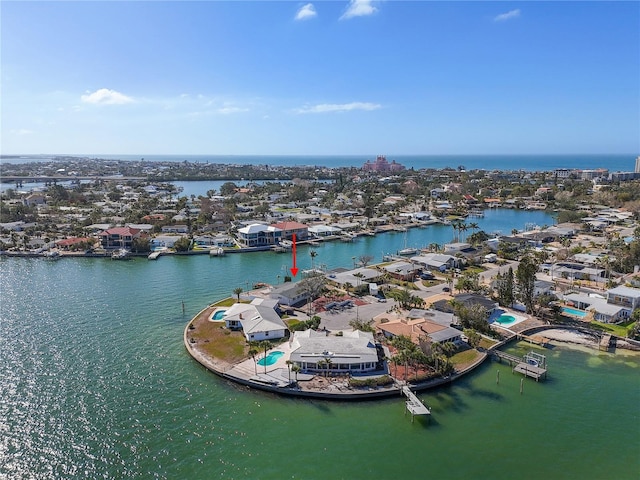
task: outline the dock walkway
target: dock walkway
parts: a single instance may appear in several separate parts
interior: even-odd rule
[[[415,415],[429,415],[432,413],[430,411],[410,389],[408,386],[402,386],[402,393],[407,397],[406,404],[406,408],[405,415],[408,410],[412,415],[412,424]]]
[[[500,360],[507,360],[511,366],[513,364],[512,372],[521,373],[526,376],[534,379],[538,381],[542,378],[546,378],[547,372],[545,363],[540,363],[536,361],[529,362],[526,355],[524,359],[498,350],[493,350],[492,353]]]

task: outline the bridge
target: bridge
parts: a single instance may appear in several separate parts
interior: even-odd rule
[[[148,180],[147,177],[118,176],[84,175],[73,176],[61,175],[23,175],[19,176],[2,176],[2,183],[50,183],[72,181],[90,180],[117,181],[141,181]]]

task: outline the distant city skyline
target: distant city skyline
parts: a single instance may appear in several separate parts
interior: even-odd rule
[[[423,2],[347,0],[307,2],[228,2],[2,2],[0,38],[2,43],[0,154],[49,153],[267,155],[358,155],[385,152],[404,154],[511,154],[640,153],[640,4],[636,2]]]

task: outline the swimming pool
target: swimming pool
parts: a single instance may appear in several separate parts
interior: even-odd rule
[[[512,315],[502,314],[497,319],[496,317],[495,322],[503,326],[511,325],[515,323],[516,323],[516,318]]]
[[[583,318],[587,315],[587,312],[568,307],[562,307],[562,311],[563,313]]]
[[[278,359],[284,355],[284,352],[280,351],[274,351],[269,353],[266,357],[261,358],[257,363],[258,365],[263,366],[268,366],[272,365],[277,362]]]
[[[210,321],[222,321],[224,320],[224,316],[226,312],[226,309],[216,309],[210,319]]]

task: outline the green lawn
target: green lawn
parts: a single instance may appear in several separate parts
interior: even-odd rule
[[[632,319],[622,324],[616,325],[603,323],[595,321],[590,322],[589,324],[592,328],[621,337],[627,337],[633,326],[634,322]]]

